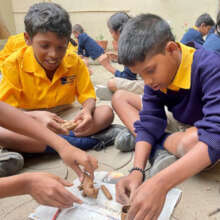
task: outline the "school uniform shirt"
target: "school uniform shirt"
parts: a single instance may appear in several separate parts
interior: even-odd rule
[[[95,60],[99,57],[104,53],[104,49],[100,46],[99,46],[95,40],[94,40],[89,36],[85,33],[80,33],[78,37],[78,54],[86,57],[90,57],[94,60]]]
[[[128,67],[125,66],[123,71],[116,70],[114,75],[115,77],[124,78],[130,80],[137,80],[137,74],[136,74],[132,72],[131,71]]]
[[[183,36],[180,42],[184,44],[188,44],[186,43],[193,41],[197,43],[202,45],[204,42],[204,40],[202,34],[199,32],[197,27],[192,27],[194,28],[189,28],[189,29]]]
[[[41,65],[36,61],[32,47],[24,47],[14,53],[3,63],[2,72],[3,77],[0,83],[0,100],[5,102],[15,107],[25,109],[34,109],[49,108],[73,103],[77,97],[80,104],[90,98],[96,98],[94,88],[90,79],[89,73],[87,68],[83,61],[79,58],[77,54],[67,52],[60,65],[54,75],[52,81],[48,79],[47,75]]]
[[[8,39],[8,40],[4,47],[0,52],[0,68],[2,64],[7,57],[17,50],[23,47],[27,46],[24,38],[24,33],[18,33],[20,34],[10,36]]]
[[[208,151],[210,159],[213,163],[220,158],[220,88],[220,54],[211,52],[206,50],[197,44],[193,44],[191,45],[198,49],[194,51],[192,47],[185,46],[181,44],[182,54],[182,59],[177,73],[170,87],[165,91],[155,91],[146,85],[144,89],[144,95],[142,101],[142,109],[140,113],[140,120],[135,122],[135,131],[137,135],[136,141],[144,141],[149,143],[153,146],[163,135],[167,124],[167,120],[164,108],[164,106],[168,106],[168,110],[172,112],[175,119],[183,123],[195,126],[198,130],[198,140],[208,145]]]
[[[213,51],[220,52],[220,36],[217,34],[213,33],[208,36],[210,37],[208,37],[203,45],[204,48],[208,50]]]

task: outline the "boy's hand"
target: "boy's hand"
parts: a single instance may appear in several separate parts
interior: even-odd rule
[[[129,204],[130,199],[133,195],[135,191],[142,183],[142,181],[143,177],[141,173],[137,171],[133,171],[132,173],[125,177],[124,177],[117,183],[116,188],[116,198],[117,202],[121,203],[121,204],[125,205]]]
[[[160,184],[157,184],[152,181],[152,179],[149,179],[149,180],[142,184],[135,192],[131,198],[130,203],[131,206],[128,213],[127,219],[130,220],[134,220],[132,219],[139,220],[157,220],[160,214],[164,204],[167,192],[164,189],[164,187],[161,187]]]
[[[117,52],[116,52],[108,51],[110,52],[106,52],[106,56],[107,55],[109,59],[114,60],[118,60],[118,56]]]
[[[92,126],[92,122],[93,120],[92,116],[90,112],[84,109],[83,108],[75,118],[74,121],[75,122],[77,123],[77,127],[74,130],[74,134],[77,136],[84,136],[80,134],[82,133],[82,132],[86,130]]]
[[[26,188],[25,192],[29,194],[39,203],[43,205],[47,205],[56,207],[61,208],[68,208],[72,206],[74,202],[78,203],[82,203],[82,201],[71,193],[64,187],[68,187],[73,185],[72,184],[65,180],[57,176],[51,174],[43,173],[28,173],[26,179],[27,177],[27,181],[24,187]]]
[[[85,171],[89,173],[92,179],[94,178],[94,170],[98,168],[98,162],[94,157],[79,149],[70,145],[71,146],[64,147],[58,152],[62,159],[63,159],[64,163],[70,167],[76,172],[80,179],[81,182],[83,178],[83,172]],[[81,170],[80,165],[84,167],[84,170]]]
[[[30,115],[30,116],[38,121],[44,125],[51,130],[58,134],[64,134],[68,135],[69,133],[69,131],[60,125],[66,121],[64,120],[58,116],[54,113],[49,112],[45,111],[31,111],[26,113]]]

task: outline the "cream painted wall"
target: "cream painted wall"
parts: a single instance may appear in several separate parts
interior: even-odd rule
[[[192,26],[199,15],[206,12],[215,18],[219,7],[219,0],[146,0],[136,0],[138,1],[130,0],[82,0],[78,1],[72,0],[50,0],[63,6],[69,13],[71,17],[72,24],[79,23],[82,25],[88,34],[95,38],[102,34],[104,35],[106,39],[110,40],[111,38],[106,25],[108,18],[114,13],[118,11],[125,11],[134,16],[140,13],[146,13],[148,12],[157,14],[168,20],[177,38],[177,40],[181,38],[186,28]],[[18,33],[24,31],[23,19],[30,5],[37,2],[43,2],[43,0],[12,0],[14,19],[15,17],[16,32]]]

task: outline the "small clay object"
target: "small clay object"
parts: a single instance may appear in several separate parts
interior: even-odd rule
[[[127,214],[130,207],[129,205],[126,205],[122,207],[121,216],[121,220],[126,220]]]
[[[82,184],[78,187],[79,189],[80,191],[80,189],[83,190],[82,195],[84,197],[97,198],[98,193],[99,189],[96,189],[93,184],[93,181],[88,174],[84,173],[84,176]]]
[[[63,123],[62,126],[64,129],[70,130],[74,130],[76,128],[77,124],[76,122],[71,121],[67,121]]]
[[[107,189],[105,185],[101,185],[101,189],[108,200],[112,200],[112,196],[108,189]]]
[[[79,191],[82,191],[83,189],[83,185],[81,183],[78,187]]]

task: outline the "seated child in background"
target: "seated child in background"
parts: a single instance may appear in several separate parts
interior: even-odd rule
[[[142,14],[132,19],[127,23],[120,36],[118,50],[119,62],[127,66],[134,72],[138,73],[143,79],[145,83],[144,93],[142,101],[142,109],[137,117],[137,111],[133,111],[133,117],[138,119],[134,124],[136,136],[136,140],[134,166],[129,175],[121,179],[116,186],[116,191],[117,201],[123,204],[131,204],[128,214],[128,219],[157,219],[162,209],[168,191],[180,183],[194,175],[199,173],[204,169],[220,159],[220,117],[219,113],[220,105],[220,54],[208,51],[198,44],[191,43],[191,47],[176,42],[169,26],[167,22],[158,16],[150,14]],[[171,113],[172,112],[175,119],[180,122],[185,130],[170,134],[164,132],[167,124],[167,118],[165,112],[165,105]],[[151,165],[150,171],[151,178],[144,182],[145,166],[149,157]],[[170,165],[170,155],[163,152],[168,151],[179,159]],[[129,110],[127,106],[123,106],[124,112],[128,121],[132,114],[126,114],[126,110],[131,111],[132,105]],[[117,90],[113,97],[117,94]],[[143,46],[138,47],[139,44]]]
[[[74,202],[79,203],[83,202],[63,187],[71,186],[72,184],[56,175],[40,172],[25,173],[9,177],[1,177],[12,175],[22,168],[24,162],[22,156],[18,153],[4,151],[0,153],[0,198],[25,194],[29,194],[38,202],[43,205],[48,205],[60,208],[67,208],[72,206]],[[55,151],[59,153],[65,164],[73,169],[82,181],[84,171],[79,167],[81,166],[93,177],[93,173],[97,167],[97,160],[83,151],[70,145],[68,142],[37,122],[29,116],[22,112],[0,101],[0,125],[8,129],[32,139],[32,141],[41,142],[51,146]],[[30,145],[26,147],[31,147]]]
[[[110,61],[108,57],[105,53],[103,48],[102,47],[98,45],[98,43],[85,33],[83,27],[79,24],[75,24],[72,28],[73,35],[74,35],[77,40],[78,38],[78,54],[81,55],[85,63],[88,65],[88,57],[90,57],[94,60],[96,60],[97,58],[98,61],[103,67],[114,75],[114,73],[115,75],[117,70],[110,64]]]
[[[137,74],[131,72],[129,68],[125,66],[123,71],[122,72],[118,71],[114,78],[109,80],[107,84],[108,88],[113,92],[114,92],[119,89],[121,89],[138,94],[143,94],[144,87],[144,83],[143,80],[137,80]],[[124,26],[131,17],[126,13],[124,12],[118,12],[114,14],[108,19],[107,25],[114,41],[117,43]]]
[[[189,29],[183,36],[180,42],[184,44],[186,44],[189,42],[193,41],[198,43],[202,45],[204,42],[204,41],[203,37],[209,33],[209,31],[215,23],[214,21],[209,14],[205,13],[205,14],[200,15],[196,21],[194,27],[190,28]]]
[[[209,36],[207,36],[205,43],[203,45],[204,48],[208,50],[217,51],[215,52],[220,52],[220,10],[217,16],[215,29],[214,33],[209,34]]]
[[[27,110],[48,109],[72,104],[77,98],[82,107],[80,111],[74,120],[77,124],[75,131],[68,136],[62,136],[74,145],[83,149],[87,149],[93,147],[94,145],[106,143],[111,144],[121,127],[114,126],[110,126],[114,117],[112,109],[106,105],[96,107],[96,100],[95,91],[91,82],[87,67],[77,54],[70,52],[67,49],[71,33],[71,25],[68,13],[58,5],[53,3],[40,3],[32,6],[25,17],[25,31],[24,35],[28,47],[21,48],[6,59],[2,66],[2,73],[3,77],[0,86],[0,100],[18,108]],[[33,141],[32,139],[16,134],[5,129],[0,128],[0,140],[3,144],[5,148],[14,149],[18,151],[32,153],[50,151],[44,143]],[[68,133],[62,128],[61,124],[63,120],[53,113],[42,111],[30,111],[26,113],[58,133]],[[84,140],[88,137],[88,143],[81,144],[81,140]],[[96,136],[103,129],[105,134]]]

